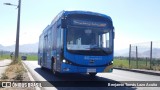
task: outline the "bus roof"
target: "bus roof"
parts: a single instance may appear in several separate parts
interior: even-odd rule
[[[82,11],[78,10],[74,11],[64,11],[64,10],[60,12],[52,21],[50,25],[54,24],[57,20],[63,16],[67,16],[73,14],[78,14],[91,15],[103,17],[111,20],[112,22],[112,20],[109,15],[108,17],[107,15],[95,12],[87,11]]]
[[[49,27],[50,29],[50,25],[51,26],[56,22],[58,22],[56,21],[64,16],[72,15],[73,14],[77,14],[90,15],[103,17],[111,20],[112,21],[111,17],[104,14],[99,13],[95,12],[87,11],[82,11],[78,10],[72,11],[64,11],[64,10],[62,11],[52,20],[51,24],[46,27],[43,31],[43,34]]]
[[[89,15],[100,16],[106,18],[111,19],[109,15],[108,17],[107,15],[95,12],[87,11],[63,11],[64,15],[66,16],[70,14],[84,14]]]

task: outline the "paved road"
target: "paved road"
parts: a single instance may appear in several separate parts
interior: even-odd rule
[[[43,69],[43,71],[37,63],[37,61],[24,61],[24,63],[27,67],[31,73],[33,77],[36,81],[47,81],[51,83],[47,83],[54,86],[55,86],[54,89],[73,90],[100,90],[98,89],[104,90],[108,89],[117,90],[160,90],[160,87],[117,87],[119,88],[111,87],[77,87],[62,87],[56,86],[57,84],[50,81],[81,81],[83,82],[77,83],[83,85],[84,83],[83,81],[91,81],[84,84],[88,84],[89,86],[91,82],[94,85],[90,85],[93,86],[99,84],[104,84],[100,82],[103,81],[109,81],[119,83],[121,83],[121,81],[160,81],[160,77],[158,76],[144,74],[127,71],[119,70],[114,69],[113,73],[98,73],[95,78],[90,78],[90,76],[86,74],[65,74],[58,76],[59,77],[53,75],[48,69]],[[93,83],[95,81],[98,83]],[[69,84],[73,84],[75,83],[71,83]],[[69,82],[65,82],[67,83]]]

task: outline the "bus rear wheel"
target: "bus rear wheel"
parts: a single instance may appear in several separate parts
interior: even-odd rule
[[[90,73],[88,74],[92,77],[96,76],[97,73]]]
[[[42,64],[42,57],[40,60],[40,66],[43,71],[44,68]]]

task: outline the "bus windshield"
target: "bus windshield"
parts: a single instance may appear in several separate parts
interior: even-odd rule
[[[112,50],[112,29],[106,28],[107,29],[101,28],[94,28],[78,27],[72,27],[70,26],[67,31],[67,48],[68,50],[72,50],[73,52],[73,50],[77,51],[75,50],[92,51],[103,51],[104,53],[107,52],[111,52]]]

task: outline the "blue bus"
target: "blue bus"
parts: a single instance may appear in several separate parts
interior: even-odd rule
[[[54,74],[61,73],[87,73],[92,76],[94,76],[98,73],[103,72],[112,72],[114,47],[114,29],[113,25],[112,20],[109,16],[102,14],[94,12],[86,11],[62,11],[57,15],[51,23],[51,24],[46,27],[43,31],[39,38],[38,57],[38,64],[43,68],[47,68],[51,70]]]

